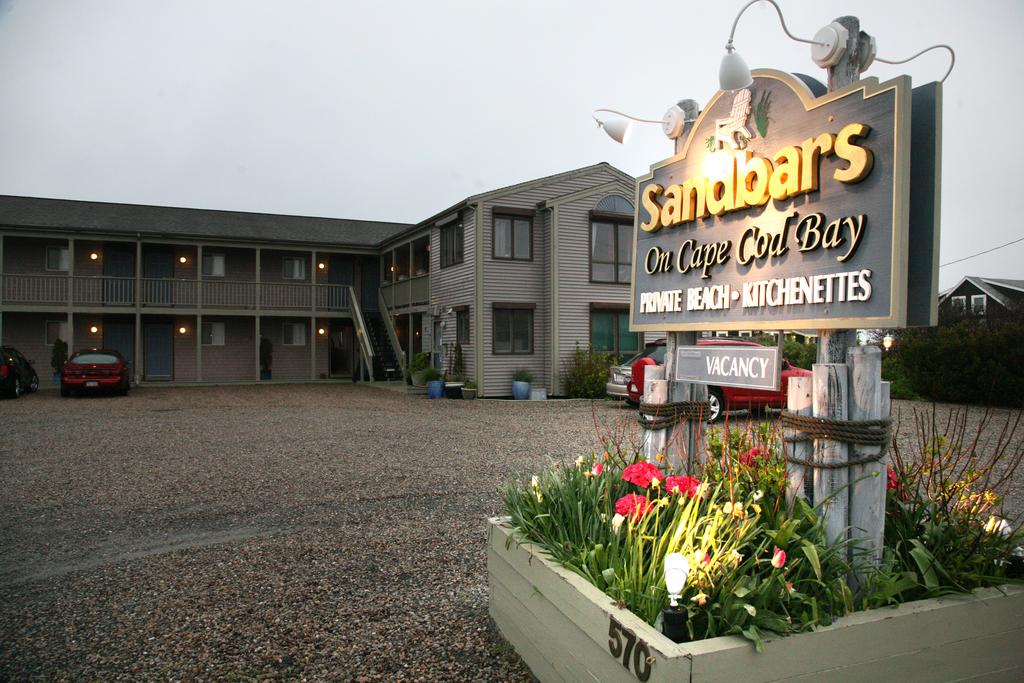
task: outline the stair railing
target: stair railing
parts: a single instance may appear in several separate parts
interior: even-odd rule
[[[370,343],[368,331],[353,286],[347,286],[349,303],[350,308],[362,357],[371,381],[374,379],[373,372],[373,358],[374,354],[372,346]]]
[[[400,369],[404,373],[407,369],[406,355],[400,344],[391,314],[387,306],[382,290],[378,290],[378,303],[392,349],[399,363]]]

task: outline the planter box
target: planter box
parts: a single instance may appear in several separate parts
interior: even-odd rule
[[[783,680],[901,681],[1024,680],[1024,588],[1017,586],[983,589],[971,594],[924,601],[852,614],[814,632],[768,639],[764,653],[757,653],[749,641],[736,637],[722,637],[691,643],[675,644],[579,576],[546,559],[533,544],[517,543],[504,517],[489,519],[488,543],[489,611],[502,634],[514,647],[540,681],[670,681],[746,683]],[[627,654],[630,640],[636,641]]]

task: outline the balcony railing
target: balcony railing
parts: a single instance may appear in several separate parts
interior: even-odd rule
[[[343,311],[350,308],[350,287],[345,285],[297,283],[260,283],[243,281],[143,278],[139,281],[141,306],[147,308],[164,308],[257,309],[294,310]],[[92,306],[134,306],[136,281],[130,277],[1,274],[0,279],[0,303],[11,305]]]
[[[407,279],[402,279],[392,283],[384,282],[381,289],[385,304],[390,308],[403,308],[409,306],[429,303],[430,293],[430,280],[429,275],[422,275]]]

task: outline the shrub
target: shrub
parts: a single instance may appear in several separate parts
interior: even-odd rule
[[[51,354],[51,366],[55,372],[59,374],[62,370],[68,356],[68,346],[66,342],[57,337],[54,342]]]
[[[430,355],[424,351],[419,353],[415,354],[410,369],[410,373],[420,372],[430,367]]]
[[[514,372],[512,377],[513,381],[523,382],[527,383],[531,383],[533,379],[532,374],[528,370],[524,369],[518,369],[514,371]]]
[[[812,366],[816,361],[817,347],[817,342],[803,343],[790,339],[784,340],[783,355],[793,366],[810,370]]]
[[[422,377],[424,382],[434,381],[443,379],[443,375],[439,369],[434,367],[429,367],[422,371]]]
[[[563,372],[563,380],[566,396],[573,398],[585,398],[598,399],[604,397],[609,368],[614,360],[611,354],[595,351],[591,346],[583,350],[577,345],[572,359],[567,362]]]

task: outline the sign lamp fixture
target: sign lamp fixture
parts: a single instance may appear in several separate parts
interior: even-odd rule
[[[668,109],[661,120],[652,120],[635,117],[616,110],[601,108],[595,109],[592,115],[598,126],[604,130],[612,139],[621,144],[626,144],[631,132],[633,122],[660,124],[665,135],[670,139],[676,139],[680,137],[685,129],[686,124],[695,121],[698,111],[698,104],[692,100],[684,100]],[[600,112],[610,113],[622,118],[609,118],[602,121],[595,115]]]
[[[671,641],[679,643],[688,639],[688,632],[686,625],[688,614],[685,609],[680,610],[678,602],[684,589],[690,568],[688,562],[684,556],[677,552],[666,554],[664,564],[664,578],[671,605],[663,611],[663,632]]]
[[[790,32],[785,22],[781,9],[775,0],[762,0],[770,3],[777,12],[783,32],[794,41],[810,44],[812,60],[821,68],[828,68],[837,65],[845,52],[849,38],[849,31],[838,22],[832,22],[818,30],[813,39],[800,38]],[[719,71],[720,89],[727,91],[738,91],[749,87],[754,82],[751,73],[745,61],[734,48],[734,36],[740,18],[747,9],[761,0],[751,0],[740,10],[735,19],[725,47],[726,52],[721,61]],[[867,49],[862,49],[859,66],[861,72],[866,71],[874,61],[890,64],[900,64],[908,62],[933,49],[945,49],[950,53],[951,61],[949,68],[940,81],[944,82],[951,72],[955,61],[955,53],[950,46],[943,44],[933,45],[906,59],[900,60],[888,60],[876,56],[877,45],[874,36],[868,36],[862,33],[867,39]]]

